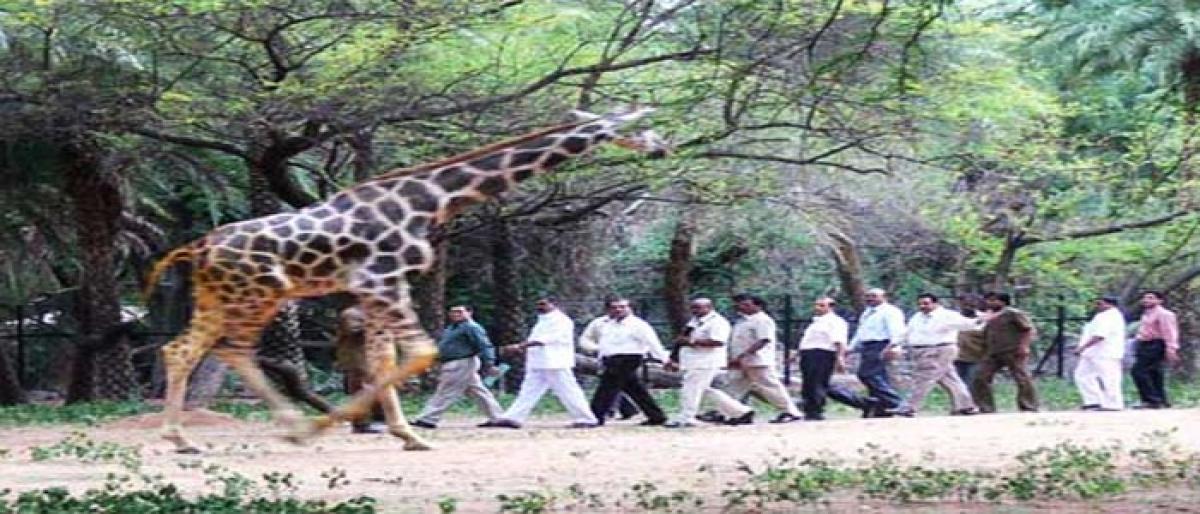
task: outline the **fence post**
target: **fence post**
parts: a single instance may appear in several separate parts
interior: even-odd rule
[[[793,321],[792,312],[792,294],[784,294],[783,309],[783,323],[784,327],[783,342],[783,349],[784,385],[790,385],[792,372],[790,363],[792,339],[792,325]]]
[[[1064,361],[1065,339],[1065,325],[1066,311],[1061,294],[1057,312],[1056,329],[1056,336],[1055,340],[1057,356],[1057,375],[1060,379],[1064,377]]]
[[[25,379],[24,338],[24,332],[23,328],[25,315],[23,304],[18,304],[16,307],[17,324],[16,329],[16,376],[18,384],[24,389],[27,383]]]

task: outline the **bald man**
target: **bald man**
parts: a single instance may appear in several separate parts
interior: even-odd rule
[[[856,375],[868,391],[869,397],[864,405],[864,411],[877,416],[887,416],[886,410],[891,409],[895,411],[904,406],[904,401],[891,384],[888,376],[885,350],[892,344],[902,341],[906,330],[905,317],[901,310],[888,302],[886,292],[878,288],[872,288],[865,293],[864,300],[868,306],[858,318],[858,327],[851,342],[851,347],[860,354],[859,368]]]
[[[711,299],[697,298],[689,305],[693,316],[687,324],[683,334],[676,338],[676,344],[679,349],[678,362],[671,360],[666,364],[665,369],[682,369],[684,374],[680,398],[680,410],[676,418],[665,426],[669,428],[684,428],[698,425],[696,417],[705,394],[714,401],[718,410],[726,419],[739,418],[752,414],[751,408],[739,402],[720,390],[713,387],[713,381],[727,362],[726,346],[732,331],[731,325],[725,318],[715,311]]]

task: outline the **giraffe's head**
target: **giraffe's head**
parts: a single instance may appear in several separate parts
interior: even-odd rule
[[[661,137],[652,130],[645,130],[633,135],[623,135],[620,130],[655,110],[651,108],[641,108],[635,110],[615,112],[602,115],[577,110],[572,112],[574,116],[584,122],[572,132],[576,133],[591,134],[594,138],[598,135],[609,138],[616,145],[635,151],[647,154],[653,157],[663,157],[671,151],[670,145]]]

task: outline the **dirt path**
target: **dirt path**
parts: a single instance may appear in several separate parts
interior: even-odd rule
[[[642,481],[654,482],[662,492],[686,490],[714,497],[743,474],[736,469],[743,462],[756,466],[787,456],[834,457],[857,463],[860,449],[873,442],[914,462],[932,457],[937,467],[992,468],[1011,464],[1016,453],[1066,440],[1097,445],[1118,441],[1132,447],[1149,431],[1179,429],[1172,438],[1190,451],[1200,451],[1200,409],[1105,413],[1002,414],[972,417],[929,416],[912,419],[838,419],[820,423],[739,427],[709,427],[676,431],[617,423],[598,430],[562,429],[563,419],[540,419],[525,430],[474,429],[474,419],[452,419],[428,436],[438,449],[432,452],[403,452],[395,438],[338,433],[323,438],[311,447],[293,447],[270,436],[278,431],[270,425],[242,422],[216,415],[205,416],[190,430],[208,449],[206,456],[175,456],[156,438],[151,419],[131,419],[85,430],[93,440],[143,446],[144,471],[163,474],[167,480],[194,491],[204,487],[205,476],[197,469],[181,469],[180,463],[218,464],[255,478],[272,471],[292,472],[300,482],[300,497],[338,499],[367,494],[382,501],[388,512],[436,512],[436,500],[445,497],[457,498],[459,512],[496,511],[496,494],[530,491],[563,491],[577,483],[585,492],[604,495],[610,503]],[[10,452],[0,459],[0,488],[19,490],[61,485],[77,490],[101,484],[106,473],[120,469],[114,464],[83,464],[73,460],[32,462],[29,448],[56,443],[78,427],[12,429],[0,431],[0,447]],[[322,472],[337,474],[338,467],[350,484],[330,490]]]

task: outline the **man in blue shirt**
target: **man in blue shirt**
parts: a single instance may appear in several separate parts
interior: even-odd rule
[[[495,351],[483,328],[471,318],[471,310],[466,305],[450,307],[448,314],[449,321],[438,342],[440,369],[437,389],[412,425],[429,429],[436,428],[442,414],[465,394],[471,397],[486,414],[489,421],[480,426],[490,426],[501,417],[503,411],[491,392],[484,385],[479,375],[482,366],[483,373],[493,376],[499,373],[495,368]]]

